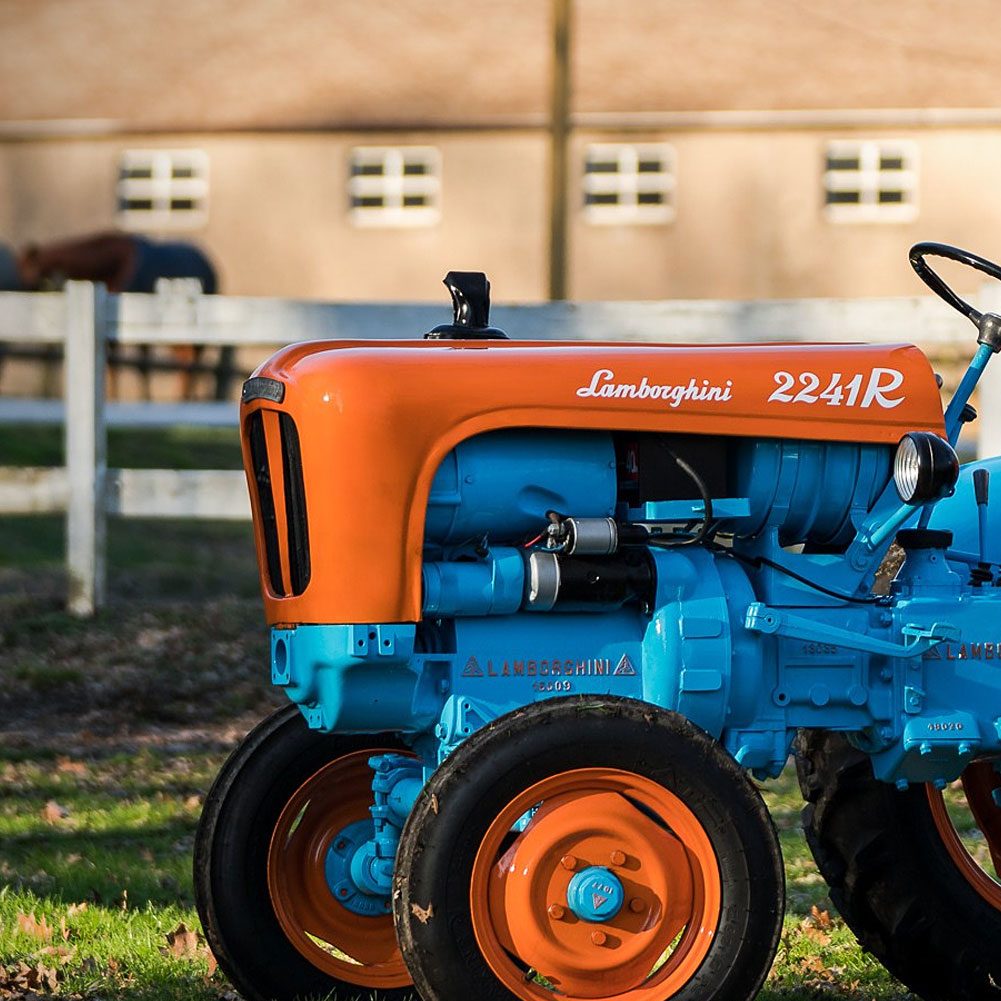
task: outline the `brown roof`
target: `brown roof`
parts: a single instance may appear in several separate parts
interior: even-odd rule
[[[542,121],[548,106],[550,4],[544,0],[7,0],[0,5],[0,120],[103,119],[133,129],[264,128]],[[993,107],[999,90],[999,63],[993,35],[997,9],[992,0],[770,0],[575,0],[575,108],[579,111],[673,111],[730,109]]]

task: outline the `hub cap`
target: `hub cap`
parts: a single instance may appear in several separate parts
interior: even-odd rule
[[[572,912],[581,920],[593,922],[605,922],[615,917],[620,911],[624,901],[624,891],[622,883],[614,873],[602,866],[591,866],[572,876],[567,892],[567,901]]]
[[[717,861],[710,840],[692,811],[678,797],[652,780],[623,770],[594,768],[569,771],[544,780],[515,798],[489,826],[474,863],[470,891],[472,926],[485,959],[510,992],[519,999],[552,998],[554,989],[567,999],[614,998],[624,1001],[662,1001],[682,988],[698,970],[710,947],[720,916],[721,888]],[[517,834],[517,820],[534,807],[534,815],[523,831]]]

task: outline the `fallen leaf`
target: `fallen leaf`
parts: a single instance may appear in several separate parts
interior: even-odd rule
[[[187,928],[182,921],[176,929],[166,935],[167,948],[161,948],[161,953],[179,958],[194,956],[197,952],[199,945],[199,936],[197,932]]]
[[[52,929],[48,926],[44,914],[40,921],[35,917],[34,913],[28,914],[19,911],[16,917],[19,930],[25,934],[43,941],[49,941],[52,936]]]
[[[0,984],[6,997],[23,997],[24,990],[33,991],[41,990],[53,993],[58,987],[60,976],[58,971],[40,962],[32,966],[21,960],[16,966],[8,968],[0,967]]]
[[[433,904],[429,903],[426,909],[415,903],[411,905],[412,914],[423,924],[426,924],[433,915]]]
[[[810,926],[802,927],[802,934],[810,940],[818,945],[824,946],[830,943],[831,939],[830,935],[818,928]]]
[[[88,910],[88,902],[81,902],[79,903],[73,903],[68,906],[67,911],[67,917],[73,917]]]
[[[85,763],[63,756],[58,758],[56,764],[57,771],[67,774],[82,776],[86,774],[88,769]]]
[[[825,966],[823,961],[815,955],[811,955],[800,959],[796,964],[799,971],[804,974],[811,975],[812,981],[819,981],[829,983],[834,981],[835,977],[833,973]]]
[[[69,810],[54,800],[49,800],[42,809],[41,815],[44,820],[49,823],[57,823],[65,819],[69,816]]]
[[[75,953],[75,948],[64,946],[48,946],[38,950],[38,955],[42,955],[54,957],[59,961],[60,965],[64,965],[72,959]]]

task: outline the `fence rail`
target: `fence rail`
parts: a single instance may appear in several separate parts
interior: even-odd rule
[[[188,282],[168,283],[152,295],[109,295],[102,286],[70,281],[62,293],[0,293],[0,341],[62,345],[64,356],[63,401],[0,399],[0,421],[11,423],[64,422],[66,468],[0,468],[0,514],[67,513],[68,606],[74,614],[89,615],[104,601],[105,528],[107,516],[239,519],[250,517],[242,472],[107,469],[105,456],[108,426],[235,425],[238,413],[235,404],[106,402],[104,385],[108,342],[133,344],[278,345],[306,339],[412,339],[444,319],[441,304],[323,303],[200,295]],[[961,358],[971,355],[976,341],[972,327],[935,297],[861,300],[811,299],[757,302],[693,301],[534,304],[495,307],[491,320],[519,340],[633,341],[712,344],[770,341],[797,343],[824,341],[913,342],[934,353],[948,349]],[[1001,366],[989,367],[981,385],[978,454],[1001,453]],[[979,308],[1001,312],[1001,284],[985,286],[977,297]]]

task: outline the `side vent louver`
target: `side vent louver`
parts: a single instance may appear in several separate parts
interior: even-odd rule
[[[305,492],[299,438],[294,421],[288,414],[258,410],[247,418],[247,432],[264,547],[264,554],[269,590],[277,597],[297,596],[305,591],[310,579],[310,559]]]
[[[304,591],[310,580],[310,559],[306,507],[302,466],[298,433],[293,420],[288,414],[282,413],[279,418],[281,436],[288,552],[289,556],[290,582],[293,595],[299,595]]]
[[[261,410],[250,415],[248,422],[249,443],[265,547],[265,555],[271,592],[279,596],[285,596],[285,591],[281,570],[281,563],[278,545],[278,530],[268,453]]]

